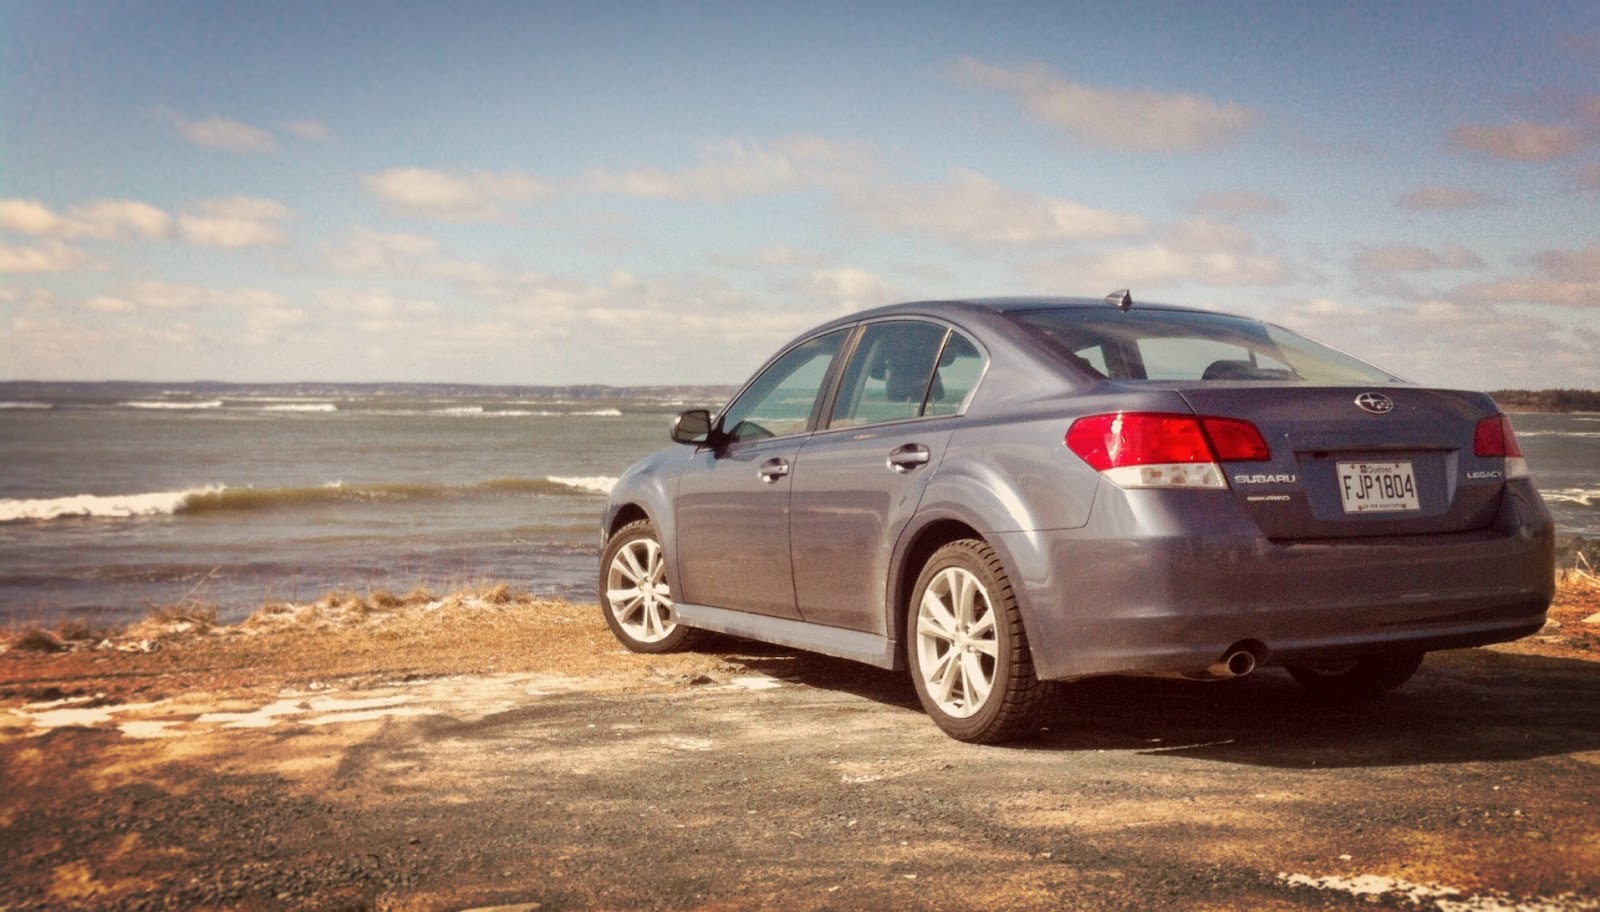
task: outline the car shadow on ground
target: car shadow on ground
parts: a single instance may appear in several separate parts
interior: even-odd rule
[[[1600,663],[1473,649],[1431,654],[1416,677],[1398,692],[1368,703],[1332,704],[1313,700],[1279,669],[1264,669],[1245,678],[1216,682],[1147,678],[1098,678],[1056,685],[1041,733],[1012,745],[1016,750],[1071,751],[1125,750],[1279,768],[1330,768],[1508,761],[1600,750]],[[790,683],[850,694],[901,710],[922,712],[908,675],[781,647],[725,641],[727,660]]]

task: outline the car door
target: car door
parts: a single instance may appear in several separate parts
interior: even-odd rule
[[[834,362],[852,330],[843,328],[802,342],[779,355],[751,381],[719,417],[722,445],[700,449],[680,478],[676,502],[675,526],[679,597],[687,603],[797,619],[790,549],[790,497],[793,474],[803,442],[817,421],[820,402],[833,375]]]
[[[797,608],[805,621],[881,634],[886,632],[885,594],[894,543],[910,521],[951,436],[957,417],[983,370],[984,357],[968,338],[939,324],[920,320],[891,320],[866,325],[843,372],[825,428],[806,440],[793,474],[791,501],[791,548]]]

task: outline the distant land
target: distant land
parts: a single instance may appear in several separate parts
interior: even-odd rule
[[[1513,412],[1600,412],[1600,391],[1571,389],[1548,389],[1535,391],[1523,390],[1502,390],[1490,391],[1490,395],[1503,410]]]
[[[0,381],[0,400],[69,402],[85,405],[112,403],[126,398],[264,396],[308,397],[435,398],[477,397],[490,400],[511,398],[531,400],[675,405],[684,402],[719,404],[725,402],[739,387],[707,384],[614,387],[605,385],[535,386],[484,385],[452,383],[326,383],[308,382],[272,383],[104,381],[11,381]],[[1495,390],[1488,393],[1504,411],[1512,412],[1600,412],[1600,390],[1546,389],[1542,390]]]
[[[697,403],[722,403],[738,388],[724,385],[692,384],[616,387],[598,384],[555,386],[412,382],[288,382],[254,383],[210,381],[157,382],[147,381],[10,381],[0,381],[0,401],[23,402],[47,402],[88,406],[114,404],[130,399],[222,399],[263,397],[395,400],[470,399],[595,403],[599,404],[670,405],[686,401]]]

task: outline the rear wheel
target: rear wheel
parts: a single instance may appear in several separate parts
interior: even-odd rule
[[[1014,591],[995,553],[979,540],[962,540],[945,545],[932,555],[918,578],[908,611],[907,636],[909,667],[921,704],[939,727],[954,739],[975,743],[997,743],[1026,736],[1037,730],[1046,700],[1046,686],[1036,678]]]
[[[1408,681],[1419,668],[1423,660],[1423,653],[1407,653],[1398,655],[1367,656],[1347,661],[1309,664],[1288,664],[1286,669],[1299,685],[1316,698],[1333,701],[1359,701],[1376,699],[1396,689]]]
[[[599,596],[606,620],[614,635],[630,650],[643,653],[661,653],[679,650],[688,646],[695,631],[676,622],[673,597],[668,583],[663,549],[653,524],[646,519],[624,525],[608,542],[602,558]]]

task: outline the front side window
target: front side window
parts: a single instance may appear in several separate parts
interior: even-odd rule
[[[1181,311],[1074,308],[1017,312],[1011,317],[1030,329],[1070,363],[1090,374],[1117,380],[1210,381],[1258,381],[1368,384],[1394,382],[1397,378],[1359,360],[1284,329],[1254,320],[1215,313]]]
[[[836,356],[849,333],[848,329],[836,331],[800,344],[770,364],[722,414],[722,427],[730,442],[736,442],[786,436],[805,432]]]
[[[962,335],[936,324],[918,320],[898,320],[871,324],[864,329],[843,376],[828,426],[835,428],[850,427],[956,413],[981,375],[985,361],[975,346]]]

